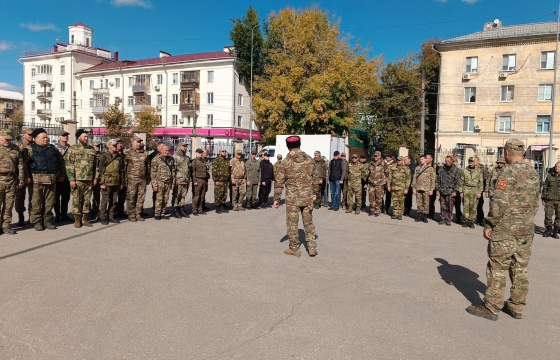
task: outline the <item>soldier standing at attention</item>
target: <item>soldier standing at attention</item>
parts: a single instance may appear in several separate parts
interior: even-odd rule
[[[369,185],[369,199],[370,211],[369,216],[373,216],[378,217],[382,210],[382,204],[385,187],[387,183],[388,171],[387,165],[382,160],[380,151],[376,151],[373,156],[373,161],[369,164],[367,181]]]
[[[56,187],[55,205],[54,209],[55,213],[55,224],[61,221],[70,222],[71,220],[68,216],[68,204],[70,200],[70,196],[71,190],[70,182],[66,174],[64,174],[65,180],[62,182],[57,182]],[[58,133],[59,142],[55,146],[65,160],[67,162],[67,154],[70,147],[68,143],[68,139],[69,133],[63,130]]]
[[[154,157],[158,155],[165,144],[164,142],[160,141],[156,143],[154,147],[152,147],[152,151],[148,154],[149,165],[150,164]],[[152,199],[153,207],[151,208],[155,209],[155,203],[156,195],[158,195],[154,192],[152,192]]]
[[[30,216],[31,206],[31,201],[33,194],[33,184],[31,178],[28,178],[25,181],[23,187],[16,189],[15,204],[15,209],[18,214],[18,226],[24,226],[25,224],[24,220],[25,204],[26,191],[27,191],[28,201],[28,210]],[[23,128],[21,135],[21,140],[15,143],[20,148],[22,157],[24,162],[24,166],[26,166],[28,154],[27,151],[27,146],[33,143],[33,138],[31,134],[33,133],[33,128]],[[29,220],[30,224],[32,222]]]
[[[265,152],[260,162],[260,177],[261,175],[259,190],[259,201],[261,208],[265,208],[269,207],[268,200],[271,190],[272,183],[274,180],[274,173],[273,166],[270,162],[268,152]]]
[[[124,176],[123,161],[117,149],[117,144],[123,140],[115,138],[107,141],[108,151],[103,153],[100,158],[99,169],[99,182],[101,190],[100,221],[104,226],[110,223],[121,223],[115,216],[119,190],[123,187],[123,180]]]
[[[205,197],[205,191],[206,187],[209,177],[209,173],[208,168],[206,165],[207,160],[203,156],[203,149],[196,149],[196,158],[192,161],[193,183],[194,189],[193,194],[192,207],[194,216],[198,216],[200,214],[206,214],[203,210],[203,201]]]
[[[10,226],[12,218],[12,213],[16,189],[24,187],[25,171],[23,159],[20,148],[11,142],[13,138],[11,130],[0,130],[0,137],[0,214],[2,214],[2,234],[11,235],[16,233],[12,230]]]
[[[273,166],[274,176],[275,180],[276,178],[278,170],[278,169],[282,162],[282,154],[278,154],[277,156],[277,160],[275,164]],[[276,187],[276,180],[274,182]]]
[[[72,192],[72,211],[74,215],[74,227],[79,228],[83,226],[88,227],[92,226],[89,221],[90,206],[90,202],[92,194],[92,187],[97,185],[96,173],[98,172],[97,152],[88,143],[89,134],[84,130],[80,128],[75,135],[77,139],[77,144],[71,146],[67,153],[66,164],[66,170]]]
[[[286,186],[286,212],[287,234],[289,242],[289,248],[283,251],[286,255],[301,256],[298,231],[299,215],[301,212],[309,256],[317,256],[315,237],[315,227],[312,220],[313,203],[315,200],[315,194],[319,185],[319,180],[316,174],[313,159],[304,152],[300,150],[301,140],[299,136],[291,136],[286,139],[287,147],[290,151],[283,162],[278,171],[277,186],[275,189],[274,202],[274,207],[278,209],[283,190]]]
[[[100,201],[100,186],[98,182],[99,181],[94,181],[95,185],[93,185],[92,190],[92,197],[89,217],[89,221],[97,220],[99,215]],[[98,141],[93,141],[93,147],[95,151],[96,155],[96,168],[99,168],[100,153],[101,143]],[[97,180],[97,174],[95,179]]]
[[[405,197],[404,216],[410,216],[410,212],[412,208],[413,192],[412,186],[411,185],[408,192]],[[416,166],[411,160],[409,156],[404,156],[404,164],[409,167],[412,176],[414,176],[415,170],[416,170]],[[411,180],[412,182],[412,177]]]
[[[463,215],[461,205],[462,207],[462,199],[461,194],[460,187],[459,185],[459,190],[456,194],[455,203],[455,208],[457,224],[463,224]],[[463,175],[463,170],[460,168],[458,159],[454,159],[453,164],[454,162],[454,165],[458,170],[460,178],[461,179]]]
[[[494,168],[490,173],[488,177],[488,181],[486,187],[486,197],[491,199],[493,194],[493,190],[495,189],[496,182],[502,170],[505,166],[505,160],[502,155],[502,157],[498,158],[498,159]]]
[[[453,160],[451,156],[447,156],[445,159],[445,164],[439,170],[437,174],[436,189],[437,187],[437,194],[440,198],[440,213],[441,219],[438,224],[443,225],[451,226],[451,222],[453,217],[453,210],[454,204],[457,199],[457,192],[459,191],[460,183],[460,176],[459,169],[453,165]]]
[[[558,234],[560,223],[560,161],[555,164],[555,166],[548,173],[544,182],[542,193],[542,203],[545,208],[545,218],[544,222],[546,229],[546,231],[543,236],[546,237],[551,236],[556,239],[560,238]],[[555,216],[554,223],[553,222],[553,216]]]
[[[124,180],[127,191],[127,217],[130,222],[145,221],[141,214],[145,198],[147,184],[151,183],[150,174],[150,170],[148,154],[143,149],[143,140],[139,137],[133,137],[131,141],[131,149],[125,154],[124,163]]]
[[[345,213],[352,213],[355,198],[356,202],[355,215],[360,214],[361,210],[361,206],[362,198],[361,194],[362,184],[362,179],[366,178],[367,175],[366,170],[362,163],[358,161],[358,154],[353,154],[348,170],[348,203]]]
[[[326,187],[326,183],[327,165],[323,159],[322,159],[320,151],[314,151],[314,163],[316,168],[315,170],[319,179],[320,189],[319,187],[319,192],[315,194],[316,198],[314,202],[314,209],[320,209],[322,196],[324,192]]]
[[[388,183],[388,191],[391,192],[391,196],[393,203],[393,214],[390,219],[402,220],[402,216],[404,211],[404,199],[408,191],[410,184],[410,171],[408,167],[404,165],[404,157],[400,156],[397,159],[397,165],[390,169]]]
[[[341,157],[341,158],[344,164],[344,168],[345,170],[343,173],[343,182],[341,185],[341,201],[340,203],[342,204],[343,208],[347,208],[348,204],[348,181],[349,167],[349,163],[347,159],[346,158],[346,154],[342,152]]]
[[[430,200],[435,188],[435,180],[436,176],[433,167],[426,163],[426,156],[420,156],[420,166],[415,169],[411,187],[413,188],[413,192],[416,196],[417,204],[418,218],[414,221],[428,223],[428,217]]]
[[[429,205],[428,218],[433,220],[434,219],[435,211],[435,203],[437,196],[434,190],[431,195],[429,197]],[[437,174],[437,166],[434,166],[433,161],[433,159],[431,155],[427,154],[425,157],[426,161],[426,165],[429,165],[434,170],[434,174],[438,175]]]
[[[367,196],[367,177],[364,177],[362,180],[361,193],[361,197],[362,201],[361,202],[362,206],[362,210],[366,210]],[[359,158],[359,161],[363,166],[365,170],[367,175],[367,170],[368,166],[367,159],[366,155],[362,154]]]
[[[185,208],[188,191],[191,179],[191,158],[186,154],[187,148],[187,142],[180,142],[178,145],[178,151],[173,156],[176,168],[176,183],[172,193],[172,205],[174,208],[174,216],[177,218],[183,218],[181,217],[190,218]]]
[[[234,211],[242,211],[246,210],[242,207],[243,199],[245,196],[245,190],[246,178],[245,163],[242,159],[242,151],[237,149],[235,158],[230,160],[231,175],[232,191],[232,207]]]
[[[216,210],[216,213],[221,214],[225,209],[227,198],[228,188],[230,176],[230,167],[228,162],[226,158],[226,154],[227,154],[225,149],[221,149],[219,155],[214,161],[212,165],[212,178],[214,182],[214,194]]]
[[[470,306],[466,309],[470,314],[492,320],[497,320],[500,310],[515,319],[521,319],[529,288],[527,270],[534,234],[534,218],[539,206],[539,189],[540,185],[539,176],[531,165],[523,162],[524,143],[516,139],[509,139],[504,146],[504,158],[508,165],[503,170],[497,180],[493,195],[490,212],[487,217],[483,234],[484,238],[489,240],[488,251],[489,260],[487,266],[487,288],[484,299],[484,304]],[[506,278],[508,271],[511,281],[510,298],[504,303],[504,295],[506,287]]]
[[[246,161],[245,166],[247,177],[246,205],[247,210],[251,210],[253,208],[258,208],[258,186],[260,178],[260,162],[256,158],[256,152],[254,149],[251,153],[250,158]]]
[[[119,189],[116,209],[116,213],[115,217],[122,218],[126,218],[127,216],[125,212],[125,205],[127,194],[127,189],[126,178],[123,178],[123,182],[121,190]],[[123,143],[119,142],[117,145],[117,151],[121,157],[123,163],[124,165],[124,160],[125,156],[124,152]]]
[[[463,198],[463,212],[464,218],[463,227],[469,227],[473,229],[475,228],[474,222],[476,217],[476,211],[478,198],[482,195],[483,187],[483,179],[481,170],[475,166],[475,160],[473,156],[468,159],[469,166],[462,171],[460,190],[461,188],[461,198]]]
[[[392,170],[396,168],[397,165],[395,161],[394,155],[391,153],[387,153],[386,156],[385,162],[388,169],[389,174],[390,174]],[[389,213],[389,209],[391,205],[392,199],[392,192],[387,189],[385,196],[384,209],[383,213],[387,214]]]
[[[169,198],[169,193],[174,187],[176,169],[173,157],[169,156],[169,149],[167,145],[163,145],[159,154],[155,156],[151,163],[150,174],[151,174],[152,186],[153,190],[157,193],[155,202],[154,217],[155,220],[159,220],[164,219],[169,220],[169,218],[164,216],[165,211]]]
[[[32,177],[34,187],[30,217],[31,223],[33,223],[36,231],[42,231],[46,228],[52,230],[56,228],[52,211],[55,203],[56,183],[64,181],[64,174],[66,174],[65,162],[61,155],[54,146],[49,143],[49,138],[46,132],[43,128],[37,128],[31,133],[35,141],[26,147],[27,154],[27,174]]]
[[[329,168],[328,173],[330,186],[331,200],[331,205],[328,210],[338,211],[340,206],[341,200],[341,186],[343,185],[344,179],[346,172],[346,166],[344,160],[340,156],[339,151],[334,151],[333,156],[329,164]]]

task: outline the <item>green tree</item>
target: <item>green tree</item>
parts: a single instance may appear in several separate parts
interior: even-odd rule
[[[106,112],[102,114],[102,122],[106,129],[105,131],[105,135],[107,139],[119,137],[123,137],[128,131],[132,124],[131,117],[129,114],[124,113],[119,106],[120,106],[120,102],[116,102],[116,103],[109,106]]]
[[[157,111],[154,107],[150,106],[145,106],[136,116],[134,121],[134,125],[135,129],[146,132],[147,138],[152,138],[153,134],[156,127],[161,124],[160,116],[158,115]]]
[[[234,44],[232,51],[232,55],[236,56],[238,60],[236,63],[236,69],[239,75],[245,81],[244,84],[250,84],[251,74],[251,51],[252,49],[253,78],[263,73],[264,66],[263,45],[263,37],[261,33],[259,17],[256,10],[249,6],[245,17],[235,20],[232,28],[230,31],[230,38]]]

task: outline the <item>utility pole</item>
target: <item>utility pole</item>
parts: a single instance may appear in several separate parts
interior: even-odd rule
[[[421,111],[420,134],[420,155],[424,155],[425,149],[425,94],[425,73],[423,68],[422,67],[421,78]]]
[[[552,94],[552,105],[550,122],[549,137],[549,143],[547,165],[546,171],[543,168],[543,179],[544,177],[544,173],[553,166],[552,165],[553,144],[554,132],[555,110],[556,102],[557,70],[558,64],[558,48],[560,32],[560,1],[559,3],[559,11],[557,14],[557,21],[556,28],[557,26],[556,37],[556,45],[554,57],[554,76]]]

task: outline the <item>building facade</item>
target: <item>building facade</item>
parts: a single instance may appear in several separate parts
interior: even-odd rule
[[[435,50],[439,52],[441,57],[438,116],[436,138],[436,154],[443,149],[453,149],[455,153],[465,157],[477,151],[496,159],[501,153],[505,142],[510,138],[518,138],[526,144],[528,150],[526,156],[530,157],[538,167],[547,161],[551,123],[554,74],[557,24],[553,22],[503,27],[500,20],[485,24],[481,32],[443,41],[435,45]],[[555,126],[553,144],[560,145],[559,126]],[[553,147],[552,158],[556,162],[556,153]]]
[[[23,107],[23,94],[18,92],[4,90],[0,90],[0,121],[10,121],[12,117],[18,109]]]

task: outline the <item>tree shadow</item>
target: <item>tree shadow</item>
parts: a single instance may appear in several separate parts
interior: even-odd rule
[[[459,265],[449,264],[446,260],[439,258],[434,258],[437,262],[441,264],[437,269],[443,281],[445,281],[448,285],[452,285],[472,304],[477,304],[481,302],[481,298],[479,294],[484,294],[486,290],[486,285],[479,280],[479,275],[471,270]]]
[[[308,246],[307,242],[305,238],[305,233],[303,229],[298,229],[298,236],[300,244],[302,244],[306,250],[308,250]],[[288,241],[288,235],[283,235],[285,236],[281,238],[279,242],[283,242]],[[318,237],[315,233],[315,241]]]

